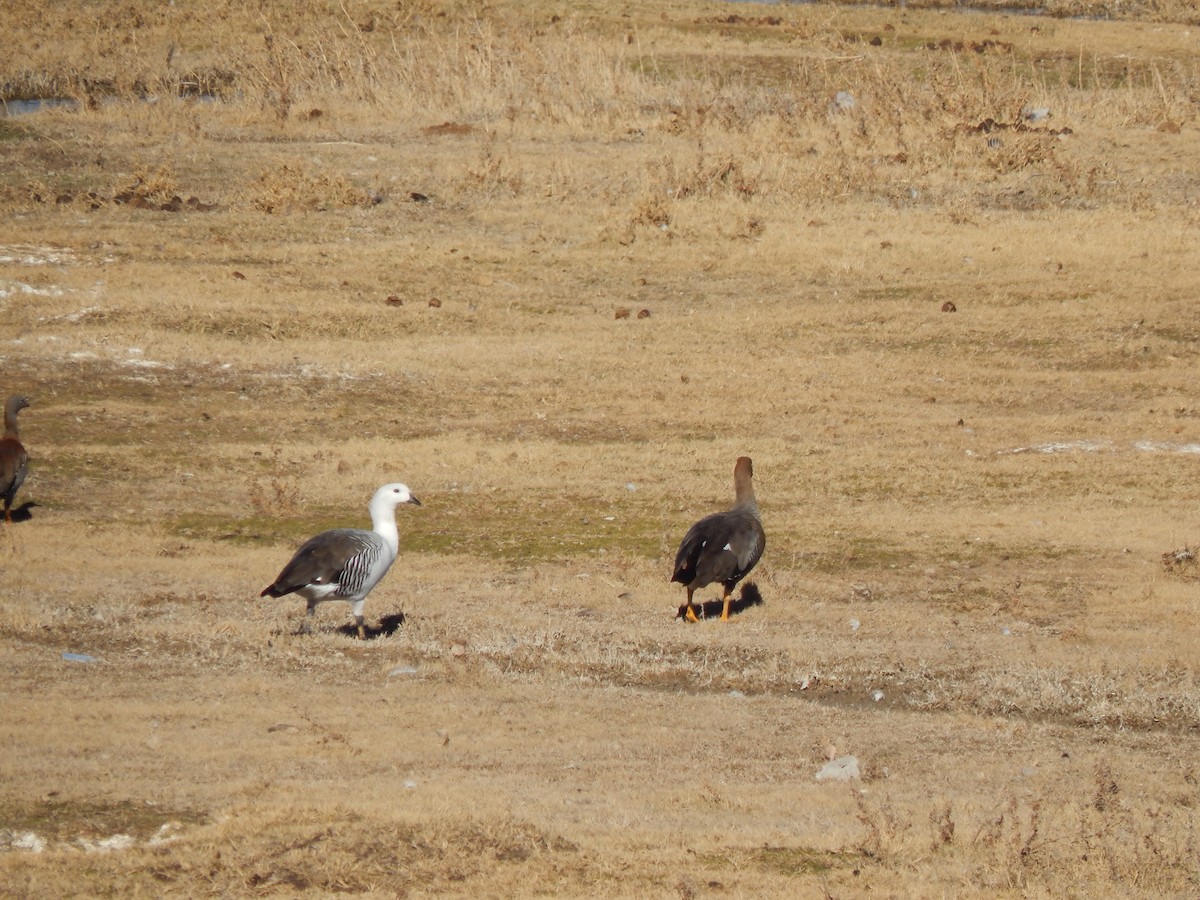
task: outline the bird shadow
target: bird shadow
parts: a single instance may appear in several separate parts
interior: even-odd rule
[[[11,509],[10,512],[12,523],[26,522],[33,518],[32,509],[38,505],[35,501],[26,501],[19,506]]]
[[[364,639],[369,640],[392,635],[397,632],[407,619],[403,612],[381,616],[378,626],[373,626],[369,624],[364,624]],[[357,627],[353,624],[348,623],[338,628],[338,632],[342,635],[357,639],[358,635]]]
[[[757,585],[752,582],[745,582],[742,587],[740,597],[733,599],[730,604],[730,617],[737,615],[751,607],[761,605],[765,602]],[[719,618],[723,609],[723,602],[720,598],[692,604],[699,609],[698,615],[699,619]],[[680,605],[677,612],[676,618],[686,618],[686,606]]]

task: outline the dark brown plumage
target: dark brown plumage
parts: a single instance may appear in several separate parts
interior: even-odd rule
[[[4,434],[0,441],[0,495],[3,499],[4,517],[7,524],[12,522],[11,507],[16,494],[26,477],[28,458],[26,451],[19,438],[17,419],[18,412],[30,405],[26,397],[19,395],[14,395],[7,400],[4,413]]]
[[[684,584],[687,589],[686,617],[691,621],[698,621],[691,601],[694,591],[712,583],[721,583],[724,589],[721,621],[728,621],[732,590],[756,565],[765,547],[765,537],[752,483],[753,469],[750,457],[740,457],[735,464],[734,477],[736,500],[731,510],[706,516],[691,527],[683,539],[676,557],[672,582]]]

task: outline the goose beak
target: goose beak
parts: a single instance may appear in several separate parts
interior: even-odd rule
[[[411,496],[407,502],[412,505],[419,507],[423,505],[415,496]]]

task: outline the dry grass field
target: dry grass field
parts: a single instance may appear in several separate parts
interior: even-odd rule
[[[1200,891],[1200,573],[1189,549],[1199,541],[1200,68],[1194,7],[1183,3],[1048,6],[1103,19],[908,8],[660,2],[51,3],[11,0],[0,8],[3,98],[71,101],[0,122],[0,395],[29,394],[20,425],[32,462],[17,522],[0,531],[0,895],[10,896],[1193,897]],[[369,640],[356,641],[345,605],[321,607],[313,636],[296,636],[304,602],[257,598],[303,538],[332,525],[364,525],[375,486],[404,480],[425,505],[400,509],[401,559],[367,601]],[[750,454],[769,542],[749,596],[729,623],[678,620],[684,590],[667,582],[677,542],[694,519],[731,503],[733,461]],[[829,759],[856,756],[859,779],[817,780]]]

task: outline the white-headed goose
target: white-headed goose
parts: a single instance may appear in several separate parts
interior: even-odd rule
[[[336,529],[323,532],[305,542],[271,585],[262,590],[260,596],[282,597],[294,592],[307,600],[306,616],[299,633],[309,633],[316,605],[323,601],[340,600],[351,603],[359,638],[365,638],[363,611],[366,597],[384,576],[398,555],[399,536],[395,519],[395,508],[402,504],[422,505],[404,484],[392,483],[381,486],[368,505],[374,530]]]

